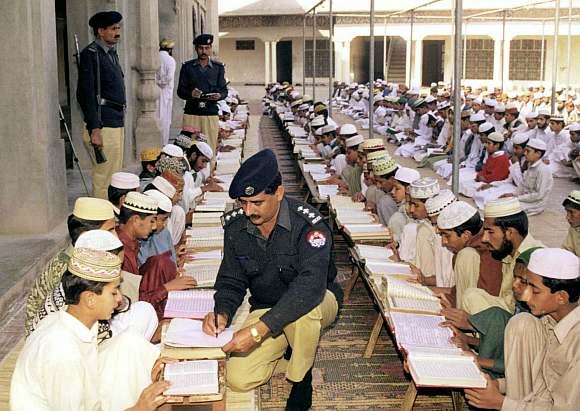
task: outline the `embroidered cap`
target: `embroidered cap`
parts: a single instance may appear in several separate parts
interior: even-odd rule
[[[144,194],[152,198],[158,202],[158,208],[167,213],[170,213],[172,210],[172,203],[168,196],[157,190],[151,189],[153,190],[148,190],[144,192]]]
[[[427,199],[433,197],[439,193],[440,189],[439,183],[435,178],[431,177],[424,177],[419,179],[412,182],[409,187],[409,194],[414,198],[423,199]]]
[[[345,143],[346,147],[354,147],[359,145],[364,142],[364,140],[363,136],[359,135],[355,135],[346,139]]]
[[[449,230],[458,227],[471,219],[474,215],[479,214],[478,209],[463,201],[455,201],[450,204],[441,211],[437,219],[437,224],[440,229]]]
[[[397,169],[398,165],[394,159],[391,158],[378,160],[373,164],[373,173],[377,176],[383,176],[393,172]]]
[[[110,186],[114,187],[119,189],[128,190],[136,189],[140,187],[140,181],[138,176],[134,174],[130,173],[122,172],[117,172],[112,174]]]
[[[385,160],[391,158],[390,154],[385,150],[379,150],[367,154],[367,162],[372,165],[376,161],[384,159]]]
[[[575,190],[571,192],[570,192],[566,199],[576,204],[580,205],[580,190]]]
[[[373,138],[369,139],[366,139],[362,144],[361,142],[360,148],[364,150],[369,150],[374,149],[385,148],[384,143],[382,139],[380,138]]]
[[[193,143],[192,139],[185,135],[181,134],[176,137],[175,141],[175,145],[176,145],[184,150],[186,150],[190,148]]]
[[[547,146],[545,142],[542,140],[537,138],[533,138],[532,140],[531,138],[527,144],[527,146],[538,150],[545,151],[547,150]]]
[[[579,258],[573,253],[567,250],[556,248],[541,248],[532,252],[528,266],[528,270],[543,277],[562,280],[572,280],[580,277],[579,270]]]
[[[414,181],[415,181],[421,178],[420,173],[416,170],[411,168],[405,167],[399,167],[397,171],[394,176],[395,180],[405,183],[410,184]]]
[[[69,272],[76,276],[87,280],[99,282],[111,282],[121,278],[121,267],[122,261],[115,255],[106,251],[83,248],[74,248],[67,267]]]
[[[145,162],[154,161],[158,158],[161,152],[162,151],[158,148],[148,148],[141,151],[141,161]]]
[[[158,202],[152,198],[141,193],[135,192],[129,192],[125,198],[123,202],[122,207],[141,213],[148,214],[156,214],[158,209]]]
[[[175,196],[176,192],[176,188],[167,180],[163,177],[162,176],[158,176],[153,179],[151,184],[155,187],[162,193],[171,199]]]
[[[503,143],[505,140],[504,136],[502,133],[496,132],[491,132],[487,137],[487,139],[493,142],[499,143]]]
[[[428,216],[434,216],[438,214],[448,206],[456,201],[456,197],[451,190],[445,189],[446,190],[441,190],[438,194],[426,200],[425,205]]]
[[[165,49],[172,49],[175,47],[175,43],[173,40],[164,38],[160,41],[159,47]]]
[[[512,141],[514,145],[520,145],[527,142],[529,139],[529,137],[524,133],[517,133],[512,137]]]
[[[169,155],[167,156],[182,158],[184,155],[182,148],[174,144],[166,144],[162,149],[162,153]]]
[[[109,201],[100,198],[84,197],[79,197],[75,202],[72,214],[76,217],[84,220],[93,221],[103,221],[115,218],[113,206]]]
[[[518,199],[514,197],[504,198],[490,201],[485,205],[484,212],[484,218],[493,218],[509,216],[517,214],[522,212],[522,208],[520,203]]]

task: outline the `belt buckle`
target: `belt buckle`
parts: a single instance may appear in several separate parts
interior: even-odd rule
[[[206,108],[206,103],[202,101],[200,102],[199,103],[199,108]]]

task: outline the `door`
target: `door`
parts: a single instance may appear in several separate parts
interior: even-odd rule
[[[281,83],[286,81],[292,84],[292,41],[278,41],[276,47],[276,68],[277,74],[276,72],[277,81]]]
[[[439,81],[443,81],[444,76],[443,73],[444,49],[445,40],[423,40],[423,56],[422,79],[422,86],[430,86],[431,83],[436,83]]]

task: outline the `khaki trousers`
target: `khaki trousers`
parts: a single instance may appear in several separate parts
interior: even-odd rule
[[[266,338],[252,351],[248,354],[233,354],[227,362],[227,370],[226,374],[227,382],[231,389],[235,391],[248,391],[267,382],[271,377],[278,361],[284,354],[288,345],[292,346],[292,355],[287,367],[286,376],[290,381],[297,382],[302,381],[306,373],[313,365],[319,341],[321,331],[334,322],[338,311],[338,304],[333,294],[328,289],[321,304],[294,322],[287,325],[279,336]],[[242,327],[247,327],[259,321],[260,317],[270,309],[262,309],[251,312]]]
[[[108,195],[107,191],[110,183],[112,174],[121,170],[123,165],[124,141],[124,127],[114,128],[104,127],[100,130],[103,142],[103,151],[107,159],[105,163],[97,164],[95,160],[95,156],[93,147],[90,143],[90,137],[85,127],[83,135],[83,140],[88,151],[93,165],[92,170],[92,174],[93,196],[99,198],[108,199]]]
[[[207,136],[208,142],[214,153],[216,152],[217,143],[219,130],[219,116],[200,116],[184,114],[183,117],[183,126],[190,126],[195,127],[200,129],[203,134]]]

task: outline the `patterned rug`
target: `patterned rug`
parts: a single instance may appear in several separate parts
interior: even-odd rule
[[[373,324],[376,318],[376,312],[363,283],[359,280],[350,298],[343,306],[339,320],[336,325],[322,336],[313,371],[313,410],[399,410],[409,381],[404,374],[401,360],[387,332],[383,330],[372,357],[366,360],[362,356]],[[285,405],[291,386],[282,373],[273,376],[270,382],[260,388],[261,410],[283,410]],[[431,391],[427,396],[421,390],[413,410],[452,410],[451,396]],[[341,251],[345,245],[339,243],[335,249],[339,273],[339,280],[344,281],[350,274],[351,267]]]

